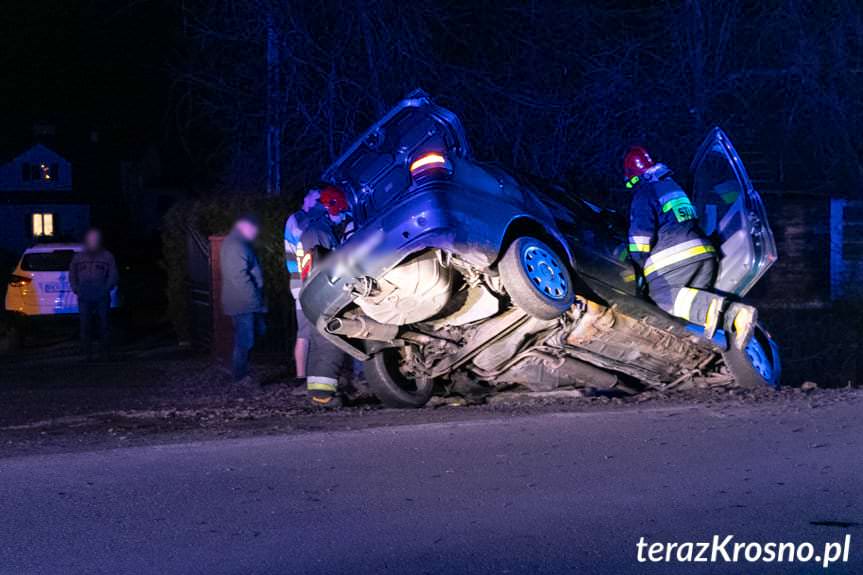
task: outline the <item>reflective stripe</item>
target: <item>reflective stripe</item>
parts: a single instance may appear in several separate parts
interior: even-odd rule
[[[688,200],[688,196],[683,191],[676,191],[665,194],[659,198],[658,202],[662,206],[673,200],[685,198]],[[669,211],[664,209],[663,209],[663,211]]]
[[[710,334],[711,338],[717,327],[719,318],[719,307],[724,298],[714,297],[709,305],[706,316],[705,323],[705,333]]]
[[[307,376],[307,390],[312,391],[337,392],[338,382],[335,378],[316,376]]]
[[[649,236],[629,236],[629,252],[637,252],[646,253],[650,252],[651,246],[651,242],[652,238]]]
[[[692,205],[689,199],[684,197],[685,198],[676,198],[662,204],[662,212],[665,213],[670,211],[682,207],[691,207]]]
[[[660,270],[706,253],[714,253],[715,249],[700,239],[694,239],[660,251],[655,253],[647,259],[645,263],[644,274],[646,277]]]
[[[297,260],[299,267],[301,271],[310,266],[311,258],[311,253],[307,253],[303,255],[298,255]]]
[[[692,288],[685,287],[680,289],[675,299],[672,314],[689,322],[691,309],[692,305],[699,290]]]

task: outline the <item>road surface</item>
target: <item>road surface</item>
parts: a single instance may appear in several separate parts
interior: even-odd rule
[[[824,570],[815,564],[649,564],[636,561],[637,540],[682,542],[708,540],[714,535],[734,535],[737,541],[811,542],[817,546],[852,535],[849,563],[831,565],[829,573],[863,573],[863,402],[790,402],[780,405],[663,407],[495,418],[352,431],[324,432],[0,459],[0,574],[249,574],[578,573],[817,573]]]

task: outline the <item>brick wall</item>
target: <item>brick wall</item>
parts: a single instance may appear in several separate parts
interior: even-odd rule
[[[764,198],[777,245],[779,259],[751,292],[750,299],[762,308],[777,307],[813,308],[829,305],[830,295],[830,198],[790,194],[784,195],[763,193]]]

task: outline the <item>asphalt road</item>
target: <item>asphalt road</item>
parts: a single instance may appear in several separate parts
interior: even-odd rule
[[[814,406],[805,400],[779,405],[704,407],[667,407],[519,417],[121,449],[0,459],[0,573],[214,574],[393,573],[573,573],[817,573],[823,570],[815,564],[643,564],[636,561],[636,541],[703,541],[715,535],[734,535],[737,541],[813,542],[820,553],[822,544],[852,535],[849,563],[830,566],[828,573],[863,573],[863,400]]]

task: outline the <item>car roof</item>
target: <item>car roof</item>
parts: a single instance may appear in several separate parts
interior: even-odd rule
[[[60,250],[67,250],[80,251],[83,249],[83,245],[79,243],[42,243],[26,249],[24,254],[37,253],[47,253]]]

